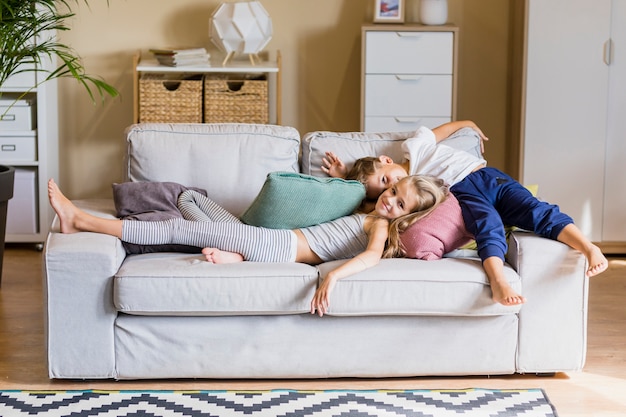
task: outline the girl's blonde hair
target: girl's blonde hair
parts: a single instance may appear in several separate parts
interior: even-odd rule
[[[402,257],[406,255],[399,236],[412,225],[429,214],[442,202],[446,199],[449,191],[447,186],[443,180],[434,177],[422,175],[413,175],[402,178],[400,181],[406,181],[415,188],[415,191],[418,198],[418,205],[412,213],[402,216],[391,221],[389,227],[389,236],[387,242],[387,246],[383,254],[383,258]]]

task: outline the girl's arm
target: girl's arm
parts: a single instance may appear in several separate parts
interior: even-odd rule
[[[389,225],[387,220],[379,218],[375,218],[367,230],[368,236],[368,245],[366,250],[340,266],[329,272],[320,285],[315,294],[311,302],[311,314],[317,313],[320,317],[327,312],[330,304],[330,295],[339,279],[355,274],[378,264],[382,256],[388,236],[388,229]]]

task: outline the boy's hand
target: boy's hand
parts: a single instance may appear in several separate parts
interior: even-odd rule
[[[325,152],[326,156],[323,160],[323,164],[321,168],[325,173],[332,177],[339,178],[345,178],[348,172],[347,168],[341,159],[332,152]]]
[[[480,143],[481,153],[484,153],[485,149],[484,148],[484,142],[490,140],[474,122],[474,126],[471,127],[478,133],[478,134],[481,140],[480,139]]]

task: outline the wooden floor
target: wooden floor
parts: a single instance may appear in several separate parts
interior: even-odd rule
[[[6,247],[0,294],[0,389],[62,390],[67,389],[264,389],[282,388],[305,389],[396,389],[491,388],[495,389],[520,388],[543,388],[555,406],[560,417],[626,416],[626,258],[610,257],[610,270],[591,280],[590,291],[588,349],[586,366],[582,372],[558,374],[554,377],[541,377],[522,375],[494,377],[363,379],[299,380],[168,380],[146,381],[80,381],[50,380],[47,374],[43,333],[42,256],[33,246],[12,244]]]

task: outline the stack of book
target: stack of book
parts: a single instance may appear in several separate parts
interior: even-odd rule
[[[209,65],[209,61],[210,55],[205,48],[170,48],[158,49],[154,48],[149,50],[161,65],[172,66],[184,66],[205,65]]]

